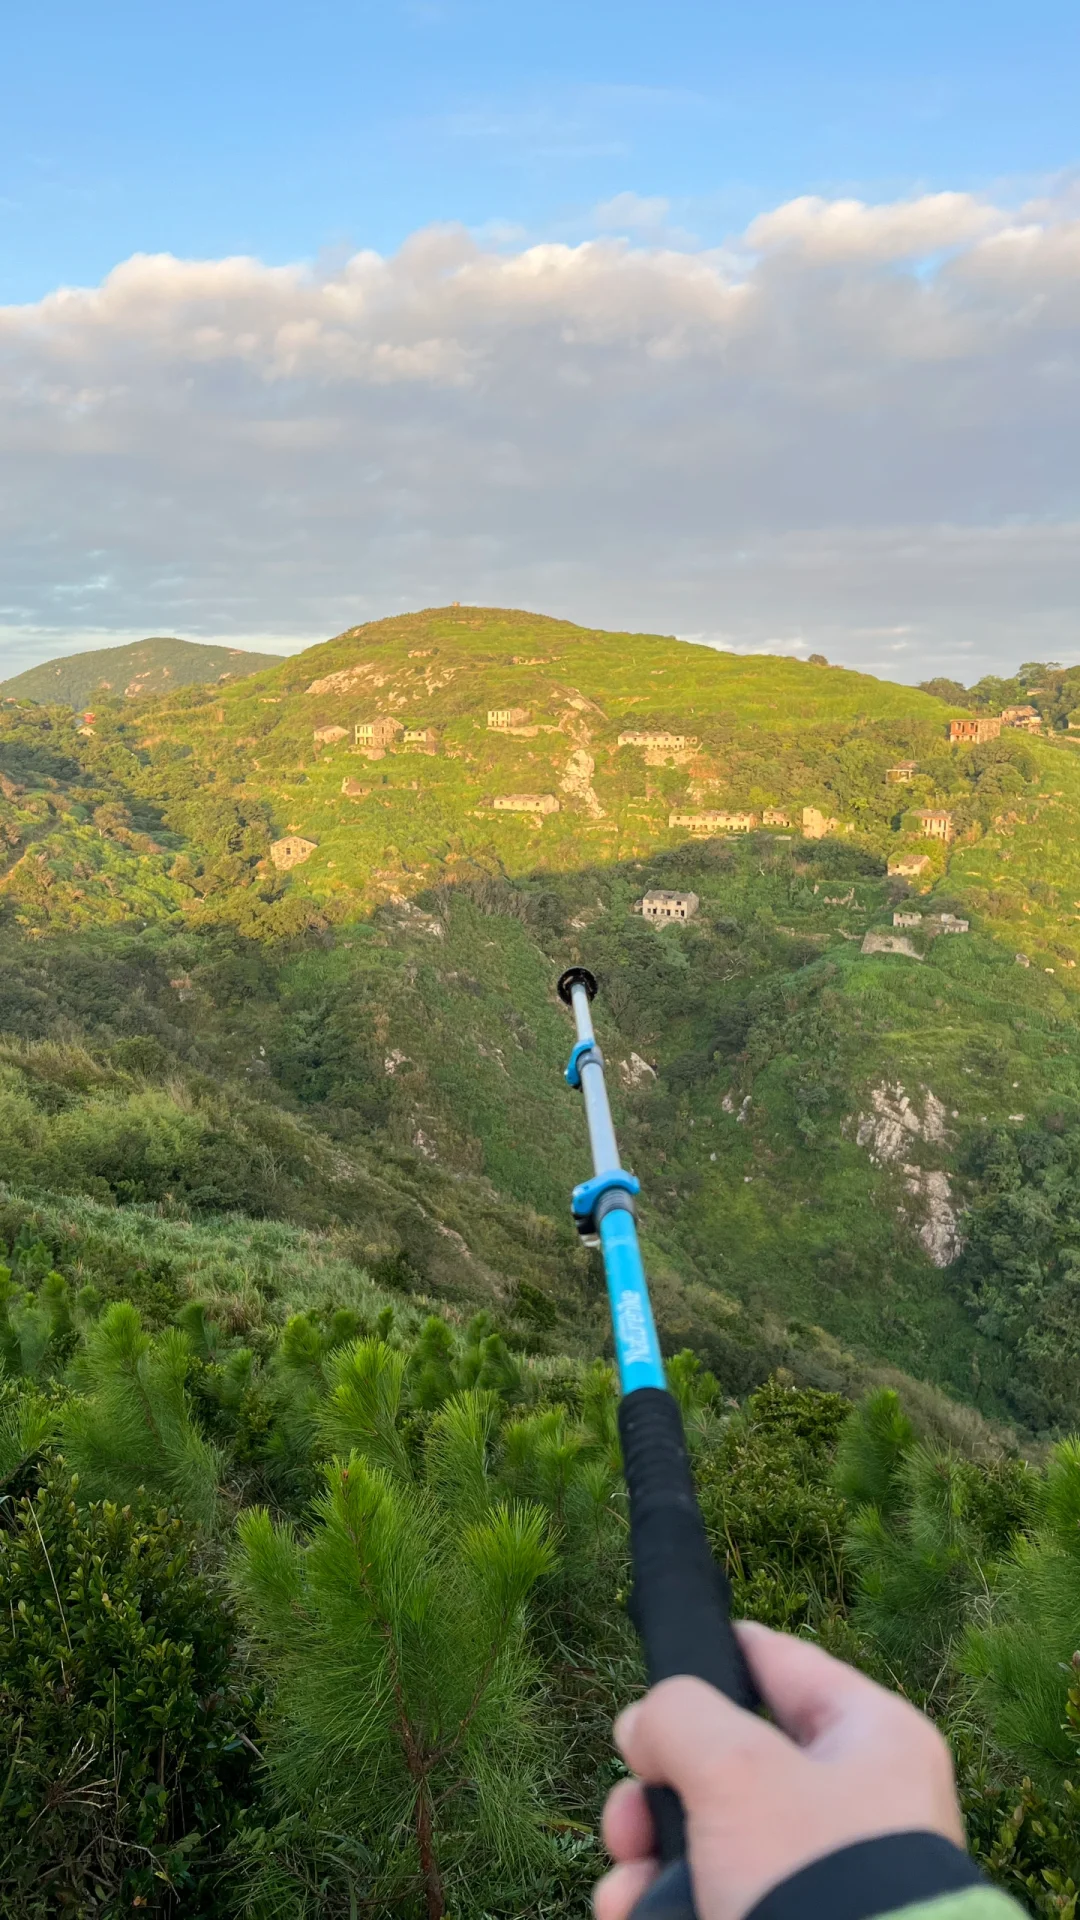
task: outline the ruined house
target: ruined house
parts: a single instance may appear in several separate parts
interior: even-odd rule
[[[653,889],[646,892],[642,899],[641,908],[643,917],[651,921],[686,921],[697,913],[700,902],[697,893],[658,889]]]
[[[887,872],[889,876],[913,877],[924,874],[930,865],[929,855],[916,853],[903,853],[888,859]]]
[[[377,748],[381,749],[394,742],[397,734],[403,730],[403,722],[387,716],[380,716],[374,720],[355,724],[354,730],[354,743],[357,747]]]
[[[340,725],[328,725],[315,728],[313,732],[313,739],[315,744],[331,744],[346,737],[349,729]]]
[[[507,730],[527,723],[529,716],[528,710],[518,707],[506,707],[487,711],[487,727],[491,730]]]
[[[924,916],[920,911],[900,909],[893,912],[893,927],[912,927],[921,925]]]
[[[807,806],[802,809],[802,834],[804,838],[816,840],[823,838],[838,828],[840,823],[835,817],[824,815],[818,808]]]
[[[763,824],[767,827],[787,827],[791,824],[788,814],[783,810],[776,808],[765,808],[763,815]]]
[[[618,747],[632,746],[672,753],[687,751],[697,745],[697,737],[660,730],[638,729],[621,732],[618,737]]]
[[[668,822],[669,827],[682,827],[694,832],[716,833],[749,832],[758,826],[758,816],[754,813],[717,810],[673,811],[669,813]]]
[[[886,769],[885,779],[887,783],[898,784],[907,784],[913,780],[917,771],[917,763],[910,761],[905,761]]]
[[[270,856],[275,868],[286,871],[306,861],[316,849],[317,844],[297,835],[288,835],[270,844]]]
[[[1042,719],[1037,709],[1030,705],[1012,705],[1002,710],[1001,719],[1003,726],[1007,728],[1035,732],[1041,731]]]
[[[975,717],[954,720],[949,723],[949,738],[952,743],[975,744],[982,744],[999,737],[1002,727],[1001,717],[983,715]]]
[[[438,738],[435,729],[429,726],[422,728],[405,728],[401,743],[401,750],[407,752],[417,752],[433,755],[437,752]]]
[[[921,833],[926,837],[940,840],[946,843],[951,842],[954,836],[953,816],[950,811],[943,809],[919,809],[916,815]]]
[[[970,923],[967,919],[959,918],[948,911],[935,915],[928,915],[926,921],[926,931],[932,935],[943,934],[967,934],[970,929]]]
[[[542,815],[552,814],[559,811],[559,800],[551,793],[539,794],[518,794],[496,795],[491,803],[495,810]]]

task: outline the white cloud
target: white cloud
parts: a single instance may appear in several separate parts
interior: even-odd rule
[[[75,631],[314,637],[385,611],[451,599],[526,604],[601,623],[712,635],[741,648],[809,648],[906,677],[1016,658],[1077,656],[1079,583],[1074,451],[1080,419],[1080,225],[1074,202],[1045,200],[1015,215],[963,194],[940,194],[883,206],[800,199],[755,220],[734,254],[608,238],[505,250],[452,227],[422,231],[390,259],[363,252],[333,271],[136,255],[94,289],[60,289],[33,306],[0,309],[0,530],[8,643],[50,650]],[[596,221],[657,237],[666,207],[620,194]]]

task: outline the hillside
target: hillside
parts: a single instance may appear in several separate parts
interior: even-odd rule
[[[194,684],[216,683],[258,673],[279,663],[279,656],[164,637],[152,637],[123,646],[94,650],[48,661],[0,683],[0,697],[66,705],[80,710],[107,696],[129,699],[168,693],[173,689]]]
[[[585,1296],[564,1208],[584,1147],[559,1076],[567,1035],[551,982],[570,957],[599,966],[625,1151],[647,1184],[646,1230],[664,1328],[746,1383],[779,1358],[826,1385],[886,1363],[1036,1428],[1069,1417],[1072,1345],[1054,1342],[1070,1223],[1053,1212],[1023,1310],[1001,1297],[1002,1273],[1023,1251],[990,1216],[983,1240],[964,1221],[1007,1182],[1021,1195],[1044,1178],[1028,1129],[1071,1154],[1077,1115],[1075,895],[1080,894],[1080,773],[1068,741],[1012,735],[975,749],[947,744],[950,708],[930,695],[833,668],[719,654],[662,637],[603,635],[527,615],[451,608],[357,629],[243,684],[187,689],[81,732],[58,709],[0,708],[5,968],[0,1023],[14,1034],[86,1042],[139,1082],[68,1087],[72,1138],[97,1141],[88,1163],[27,1147],[42,1098],[39,1067],[20,1068],[0,1178],[190,1208],[233,1207],[322,1228],[369,1213],[371,1258],[406,1255],[418,1280],[476,1302],[544,1297],[533,1309],[583,1350],[604,1338],[602,1312]],[[259,1175],[222,1186],[208,1145],[225,1125],[208,1091],[188,1095],[186,1174],[170,1146],[177,1071],[280,1111],[345,1157],[346,1184],[403,1179],[421,1215]],[[968,913],[973,929],[960,940],[905,931],[908,953],[862,952],[867,932],[888,936],[895,908]],[[693,888],[702,906],[687,928],[652,928],[633,909],[649,885]],[[107,1137],[135,1100],[144,1172],[115,1174]],[[726,835],[708,815],[770,808],[789,821]],[[957,834],[949,845],[922,838],[912,806],[948,808]],[[488,804],[518,794],[552,797],[559,810],[524,816]],[[927,859],[913,883],[885,874],[886,859],[909,850]],[[352,729],[382,719],[403,727],[358,751]],[[682,736],[682,744],[618,744],[628,730]],[[272,849],[294,837],[304,859],[281,869]],[[918,768],[899,791],[885,769],[908,758]],[[444,1276],[457,1235],[473,1267]],[[142,1083],[174,1089],[151,1115]],[[704,833],[668,821],[670,814],[705,814]],[[550,1248],[534,1273],[521,1248]]]
[[[800,1630],[926,1705],[953,1740],[971,1844],[990,1873],[1049,1920],[1080,1875],[1076,1772],[1075,1445],[1053,1443],[1080,1424],[1080,968],[1080,768],[1067,731],[951,745],[948,722],[974,706],[824,666],[723,655],[658,636],[603,635],[521,613],[448,608],[358,629],[246,680],[96,704],[93,724],[60,702],[0,700],[0,1667],[0,1758],[14,1816],[0,1834],[0,1906],[18,1920],[58,1911],[395,1920],[482,1910],[494,1920],[585,1920],[602,1859],[595,1824],[612,1771],[610,1719],[643,1677],[625,1602],[629,1580],[603,1275],[568,1223],[568,1189],[588,1168],[583,1116],[562,1075],[572,1035],[553,982],[570,960],[598,972],[597,1018],[624,1157],[642,1179],[641,1231],[670,1377],[683,1405],[706,1525],[743,1614]],[[652,888],[696,896],[686,923],[653,924],[641,909]],[[431,1839],[411,1831],[422,1755]]]

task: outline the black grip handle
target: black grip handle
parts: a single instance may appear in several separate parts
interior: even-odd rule
[[[633,1573],[632,1616],[642,1640],[650,1685],[679,1674],[701,1678],[748,1711],[762,1704],[730,1622],[730,1588],[725,1574],[712,1557],[695,1493],[678,1404],[666,1389],[640,1388],[623,1397],[619,1410],[619,1427],[629,1501]],[[695,1920],[690,1880],[685,1864],[682,1808],[669,1787],[648,1788],[659,1857],[668,1867],[635,1908],[632,1920]]]

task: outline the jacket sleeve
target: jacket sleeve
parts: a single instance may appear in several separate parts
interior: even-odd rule
[[[937,1833],[918,1831],[883,1835],[838,1850],[806,1866],[768,1892],[747,1915],[745,1920],[874,1920],[904,1912],[904,1920],[1020,1920],[1024,1912],[1011,1897],[990,1884],[964,1851]]]

